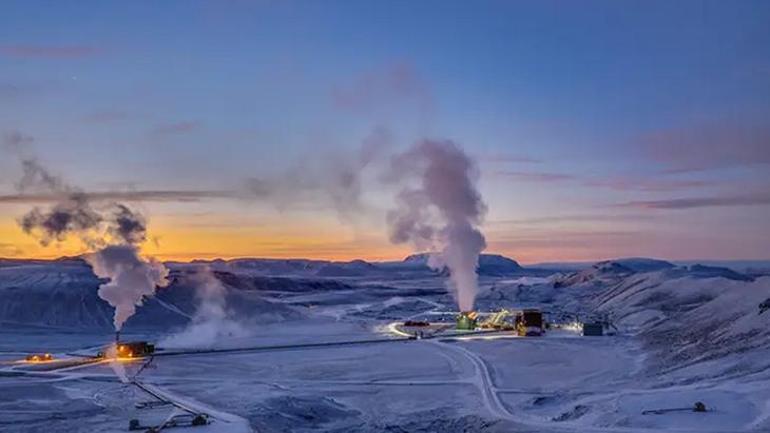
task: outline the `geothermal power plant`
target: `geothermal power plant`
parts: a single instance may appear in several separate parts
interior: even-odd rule
[[[420,318],[412,318],[387,324],[379,336],[366,339],[288,344],[248,346],[225,348],[199,348],[183,350],[158,346],[155,342],[122,339],[119,331],[114,334],[114,342],[104,346],[61,354],[43,353],[34,353],[6,365],[1,371],[7,374],[12,372],[19,375],[50,374],[107,365],[113,370],[122,383],[137,390],[143,397],[133,405],[139,413],[171,408],[172,415],[159,424],[152,424],[140,418],[129,419],[125,429],[132,431],[158,432],[163,429],[204,427],[218,422],[217,415],[195,406],[144,381],[142,374],[148,368],[161,369],[165,358],[215,356],[224,358],[240,354],[282,351],[293,351],[341,347],[368,346],[386,344],[422,344],[416,340],[477,339],[482,342],[488,339],[546,338],[547,334],[552,333],[557,336],[600,336],[614,333],[616,329],[611,323],[597,320],[583,323],[575,321],[561,322],[547,320],[549,314],[539,309],[525,308],[521,309],[503,309],[493,312],[466,312],[452,313],[429,311]],[[512,340],[510,344],[516,344],[516,340]]]

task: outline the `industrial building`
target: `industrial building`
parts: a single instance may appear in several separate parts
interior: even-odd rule
[[[478,325],[478,313],[474,311],[469,312],[462,312],[457,316],[456,321],[456,330],[475,330]]]
[[[516,320],[516,329],[519,336],[541,336],[544,332],[544,325],[543,314],[540,310],[534,309],[525,309],[517,313]]]

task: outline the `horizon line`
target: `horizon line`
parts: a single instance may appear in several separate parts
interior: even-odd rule
[[[732,258],[716,259],[699,259],[695,258],[683,259],[670,259],[658,257],[638,256],[624,256],[598,259],[578,260],[554,260],[535,262],[522,262],[502,253],[488,252],[481,255],[497,255],[513,260],[521,266],[552,265],[562,264],[569,265],[583,264],[587,265],[610,261],[637,259],[647,259],[665,261],[674,264],[680,263],[713,262],[770,262],[770,258],[759,258],[737,259]],[[246,260],[282,260],[286,261],[297,260],[337,263],[348,263],[359,260],[369,263],[380,263],[404,261],[409,257],[414,255],[425,254],[425,252],[416,252],[401,258],[371,260],[362,258],[356,258],[343,260],[327,258],[290,257],[250,256],[221,256],[209,258],[202,257],[186,259],[175,259],[171,258],[160,260],[164,263],[173,263],[192,264],[197,261],[204,262]],[[0,256],[0,261],[45,261],[50,262],[71,259],[80,259],[88,253],[76,255],[65,255],[54,257],[8,257]],[[165,256],[162,254],[148,255],[157,258]]]

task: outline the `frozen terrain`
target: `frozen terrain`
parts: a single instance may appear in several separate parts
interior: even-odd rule
[[[570,329],[552,330],[543,337],[515,337],[507,333],[408,340],[390,332],[389,324],[407,319],[450,320],[456,308],[444,285],[446,273],[430,271],[423,256],[412,256],[404,261],[383,263],[248,259],[187,264],[171,263],[171,285],[149,299],[127,323],[123,339],[150,339],[160,346],[159,355],[150,360],[123,363],[127,374],[147,389],[121,382],[109,363],[99,362],[38,369],[16,362],[30,352],[52,352],[56,358],[94,353],[112,340],[110,307],[95,295],[99,282],[85,262],[75,259],[52,261],[0,261],[0,432],[126,432],[131,418],[155,426],[181,409],[167,406],[139,410],[135,404],[152,400],[149,391],[209,415],[212,423],[191,431],[210,432],[650,432],[654,431],[701,432],[770,431],[770,280],[760,264],[735,269],[694,263],[676,264],[650,259],[623,259],[576,267],[554,264],[529,268],[500,256],[483,256],[480,269],[482,293],[476,304],[480,311],[529,307],[541,308],[553,322],[600,319],[610,321],[617,329],[616,335],[585,337]],[[197,290],[203,273],[221,290],[214,298],[201,297]],[[702,401],[709,411],[642,414],[647,410],[689,407]],[[175,354],[186,350],[256,348],[261,350]]]

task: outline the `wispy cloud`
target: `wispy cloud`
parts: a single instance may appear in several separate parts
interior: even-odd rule
[[[565,249],[577,249],[589,251],[594,251],[595,246],[618,246],[627,245],[630,240],[638,238],[643,232],[636,230],[625,231],[621,230],[578,231],[572,230],[535,230],[531,231],[508,233],[496,233],[491,236],[490,248],[501,250],[509,250],[521,251],[525,255],[523,251],[530,250],[536,251],[541,250],[549,251]],[[515,254],[518,258],[522,254]]]
[[[153,128],[151,132],[156,135],[167,135],[182,134],[190,132],[199,129],[202,125],[202,123],[198,121],[180,121],[182,122],[166,123],[157,125]]]
[[[140,202],[196,202],[211,199],[234,198],[241,197],[236,191],[216,190],[141,190],[139,191],[112,191],[83,193],[84,197],[90,201],[99,202],[117,201]],[[10,194],[8,195],[0,195],[0,204],[20,204],[56,202],[62,199],[60,194]]]
[[[513,225],[546,225],[554,223],[586,222],[590,223],[599,222],[636,222],[653,220],[655,217],[649,214],[580,214],[576,215],[550,215],[538,217],[516,219],[504,220],[494,220],[486,222],[486,225],[490,227],[503,227]]]
[[[479,160],[486,163],[509,164],[539,164],[543,162],[543,160],[525,155],[496,153],[494,154],[485,154],[480,156]]]
[[[663,192],[685,190],[713,186],[713,182],[701,180],[688,180],[657,178],[627,177],[622,176],[608,177],[584,177],[572,174],[545,172],[498,171],[496,175],[522,182],[538,182],[542,183],[569,182],[573,184],[591,188],[605,188],[618,191]]]
[[[664,166],[667,173],[676,173],[721,168],[762,164],[770,164],[770,128],[766,125],[744,125],[732,123],[724,123],[713,125],[703,125],[658,131],[641,138],[640,145],[648,157]]]
[[[520,181],[531,182],[553,182],[570,181],[579,179],[576,175],[542,172],[531,172],[509,171],[498,171],[497,174],[504,177]]]
[[[582,260],[590,260],[594,261],[606,257],[618,257],[641,254],[646,255],[654,236],[650,236],[651,233],[641,230],[631,230],[627,231],[617,230],[587,231],[549,230],[541,231],[495,235],[490,235],[489,251],[500,251],[524,263],[533,263],[547,261]]]
[[[708,187],[713,185],[713,182],[698,180],[687,180],[665,179],[655,178],[657,179],[639,179],[616,177],[617,178],[596,179],[585,181],[584,185],[591,187],[604,187],[615,190],[622,191],[661,192]]]
[[[23,250],[17,246],[12,244],[6,243],[0,243],[0,257],[17,257],[23,255]]]
[[[665,209],[670,210],[715,207],[756,206],[763,205],[770,205],[770,193],[758,193],[756,194],[715,196],[711,197],[682,198],[642,201],[632,201],[618,204],[617,207],[648,209]]]
[[[17,58],[65,59],[76,59],[90,57],[103,53],[101,49],[92,46],[74,45],[0,45],[0,55]]]
[[[18,245],[11,244],[3,242],[0,242],[0,256],[6,256],[15,257],[19,256],[23,253],[22,249],[18,247]]]
[[[21,132],[17,130],[12,130],[3,134],[2,139],[3,147],[17,154],[23,148],[29,145],[34,142],[34,138]]]

